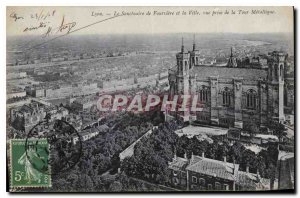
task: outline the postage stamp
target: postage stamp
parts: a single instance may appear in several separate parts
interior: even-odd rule
[[[11,183],[10,181],[11,188],[26,187],[51,187],[51,176],[40,170],[49,170],[51,166],[48,166],[49,152],[49,148],[47,139],[37,141],[34,139],[27,139],[27,145],[25,139],[13,139],[10,141],[11,149],[11,154],[10,156],[11,160],[10,169],[11,167],[10,177]]]
[[[30,163],[34,165],[37,170],[46,174],[51,175],[58,175],[62,173],[70,170],[80,161],[82,153],[82,149],[81,138],[76,129],[72,125],[65,121],[61,120],[55,120],[51,121],[44,121],[40,122],[31,129],[28,133],[25,142],[25,151],[27,156]],[[43,144],[47,139],[48,150],[47,148],[48,158],[47,165],[43,166],[40,164],[36,164],[36,161],[42,162],[44,160],[37,151],[36,149],[33,151],[31,147],[36,147],[35,145]],[[35,152],[35,156],[39,156],[40,160],[33,159],[29,154]]]

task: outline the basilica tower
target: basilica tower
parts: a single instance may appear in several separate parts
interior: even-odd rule
[[[268,111],[269,119],[274,120],[280,121],[280,122],[284,121],[285,117],[284,116],[284,71],[286,63],[286,57],[287,55],[282,52],[274,51],[269,55],[268,62]]]
[[[183,37],[182,40],[181,52],[180,52],[176,54],[177,66],[177,79],[176,77],[177,83],[177,94],[180,95],[188,95],[189,93],[189,80],[190,62],[190,54],[187,52],[185,52],[183,40]]]
[[[192,51],[189,51],[190,55],[190,69],[194,69],[192,68],[196,65],[199,65],[200,63],[200,54],[199,50],[196,49],[195,36],[194,34],[193,45]]]

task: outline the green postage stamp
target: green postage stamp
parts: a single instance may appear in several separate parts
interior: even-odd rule
[[[51,183],[50,166],[48,165],[49,155],[49,147],[47,139],[31,139],[33,140],[27,139],[28,140],[22,139],[12,139],[10,142],[11,147],[10,154],[10,167],[11,173],[10,171],[11,188],[26,187],[30,188],[31,187],[50,187]]]

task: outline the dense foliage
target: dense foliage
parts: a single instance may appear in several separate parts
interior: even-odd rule
[[[277,145],[269,145],[268,148],[262,150],[256,154],[253,151],[246,149],[244,145],[238,142],[231,144],[226,140],[216,137],[218,136],[212,137],[214,143],[209,143],[207,140],[199,141],[197,137],[194,137],[190,139],[184,135],[179,137],[173,132],[177,127],[176,122],[168,122],[160,125],[158,129],[153,132],[150,137],[138,143],[135,147],[135,151],[134,156],[124,159],[121,166],[123,171],[129,176],[146,180],[155,183],[166,184],[168,180],[168,164],[172,159],[175,149],[178,156],[183,157],[186,152],[189,159],[192,153],[200,156],[205,152],[205,157],[218,160],[224,160],[225,155],[228,162],[240,164],[240,170],[245,171],[248,165],[250,172],[256,173],[258,171],[262,177],[274,179],[278,153]]]
[[[158,112],[149,112],[149,115],[141,114],[137,114],[125,112],[120,114],[112,115],[105,120],[110,129],[107,133],[103,133],[92,139],[82,142],[83,146],[82,150],[83,152],[81,159],[72,169],[67,172],[52,176],[53,187],[52,191],[70,191],[74,190],[79,191],[103,191],[110,190],[117,191],[118,187],[117,183],[112,181],[118,181],[109,173],[113,174],[116,173],[120,162],[118,154],[130,145],[150,129],[152,129],[153,125],[150,121],[152,117],[163,117],[155,114]],[[162,122],[162,120],[157,120],[157,122]]]

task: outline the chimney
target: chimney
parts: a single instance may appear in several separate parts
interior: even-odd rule
[[[189,160],[189,162],[190,166],[192,164],[194,160],[194,155],[192,151],[190,162]]]
[[[187,153],[185,151],[184,156],[185,157],[183,158],[188,159],[187,157]]]
[[[234,174],[239,170],[236,170],[237,168],[235,161],[235,159],[233,159],[233,164],[234,168],[233,172],[234,170]]]
[[[249,173],[249,166],[247,164],[246,169],[246,173]]]
[[[224,156],[224,161],[226,164],[227,161],[226,156]]]
[[[205,158],[205,154],[206,153],[202,152],[202,158]]]
[[[259,183],[260,179],[259,169],[257,169],[257,175],[256,173],[257,179],[257,180]]]
[[[176,161],[177,159],[176,148],[174,152],[174,156],[173,160]]]

